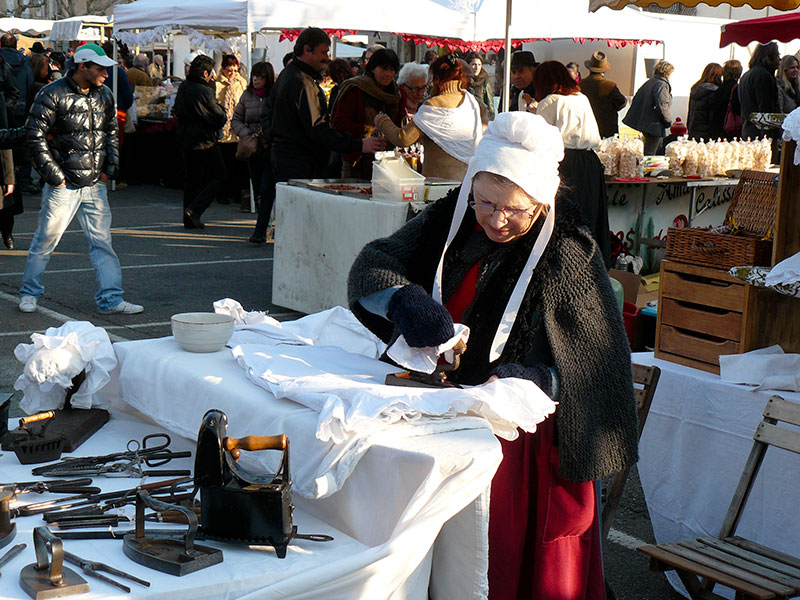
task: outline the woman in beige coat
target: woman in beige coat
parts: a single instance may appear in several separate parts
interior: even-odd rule
[[[430,97],[424,101],[417,113],[404,127],[397,127],[385,113],[375,116],[375,127],[381,131],[389,142],[398,147],[406,147],[420,141],[424,150],[423,176],[461,181],[466,173],[467,165],[482,135],[483,123],[480,107],[474,97],[467,92],[469,77],[468,65],[450,54],[441,57],[432,63],[430,70],[432,84]]]
[[[237,105],[248,84],[244,77],[239,73],[240,60],[234,55],[223,55],[219,74],[216,80],[216,96],[218,102],[226,112],[228,119],[222,130],[219,145],[224,160],[227,173],[227,180],[223,193],[223,197],[219,199],[221,203],[228,204],[231,200],[244,203],[241,193],[247,186],[247,173],[245,164],[236,160],[235,156],[238,143],[238,137],[230,125]]]

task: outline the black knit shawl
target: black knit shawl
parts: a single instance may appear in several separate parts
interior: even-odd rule
[[[486,380],[492,367],[511,362],[529,365],[538,362],[554,366],[559,376],[559,406],[556,413],[561,476],[574,481],[590,481],[631,466],[637,460],[637,430],[629,349],[622,321],[603,263],[589,231],[580,225],[578,217],[567,201],[558,200],[554,233],[534,273],[502,355],[494,364],[488,361],[490,346],[510,295],[541,228],[541,221],[519,240],[503,244],[491,242],[482,231],[477,231],[474,213],[469,210],[445,258],[443,292],[445,302],[454,293],[469,268],[483,259],[475,299],[465,312],[462,321],[471,328],[469,343],[456,378],[464,383],[477,384]],[[368,244],[353,264],[348,282],[351,309],[366,326],[388,341],[392,336],[392,324],[365,311],[356,300],[391,285],[418,283],[430,291],[449,228],[457,196],[458,188],[410,222],[392,236]]]

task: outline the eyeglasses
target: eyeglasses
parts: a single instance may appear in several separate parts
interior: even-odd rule
[[[427,87],[426,85],[414,87],[410,86],[406,84],[401,84],[401,85],[411,92],[418,93],[423,93],[426,91]]]
[[[495,212],[499,212],[506,221],[522,221],[525,217],[532,218],[538,217],[543,209],[543,205],[539,205],[533,209],[506,208],[500,209],[491,203],[481,202],[470,198],[468,204],[475,212],[478,215],[485,217],[492,217]]]

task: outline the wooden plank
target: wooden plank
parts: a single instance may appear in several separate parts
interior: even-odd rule
[[[800,578],[796,578],[781,572],[751,561],[746,558],[726,552],[725,549],[716,547],[713,543],[707,545],[701,537],[699,540],[678,542],[679,546],[695,551],[708,557],[717,560],[779,584],[784,585],[792,589],[794,594],[800,588]]]
[[[709,546],[715,547],[729,554],[743,558],[751,562],[785,574],[794,578],[800,581],[800,566],[796,567],[787,564],[783,562],[772,559],[759,552],[748,550],[732,543],[726,540],[722,540],[712,537],[698,538],[698,540]]]
[[[720,371],[720,368],[718,364],[713,364],[671,353],[663,351],[658,344],[654,353],[655,358],[679,364],[719,375]]]
[[[776,344],[780,344],[786,353],[800,353],[800,299],[777,293],[770,289],[747,286],[746,292],[743,321],[744,325],[742,334],[743,352]]]
[[[800,251],[800,167],[794,165],[793,161],[796,145],[795,141],[783,142],[780,177],[777,195],[777,201],[772,263],[774,265],[786,258],[795,254]]]
[[[658,547],[685,559],[691,564],[701,565],[715,570],[762,589],[770,591],[775,595],[787,596],[795,592],[792,588],[769,579],[749,572],[722,561],[704,555],[696,551],[674,544],[662,544]],[[689,567],[684,570],[698,574]]]
[[[602,532],[602,540],[606,539],[611,528],[626,481],[629,475],[629,468],[626,468],[615,474],[607,491],[605,502],[603,503],[601,516]]]
[[[717,269],[709,267],[684,263],[680,263],[668,260],[665,260],[661,262],[663,270],[670,272],[683,273],[714,279],[723,282],[744,286],[743,282],[731,276],[727,270]]]
[[[754,436],[754,440],[774,446],[800,454],[800,432],[794,431],[784,428],[779,427],[762,422],[759,425]]]
[[[661,274],[660,285],[664,296],[697,304],[735,311],[742,311],[744,307],[745,291],[743,286],[703,277],[696,280],[678,273],[666,271]]]
[[[725,309],[712,309],[702,306],[688,303],[670,298],[665,298],[663,304],[659,304],[658,311],[664,311],[662,323],[730,340],[740,341],[742,333],[742,313]]]
[[[632,365],[633,379],[634,383],[646,386],[650,384],[656,371],[657,367],[641,365],[634,363]]]
[[[773,395],[769,399],[764,411],[764,416],[772,418],[778,421],[784,422],[800,426],[800,404],[788,401],[777,395]]]
[[[711,364],[718,364],[718,355],[735,354],[739,352],[739,343],[731,340],[725,340],[717,341],[699,336],[683,330],[679,330],[673,326],[662,324],[659,349],[673,354],[685,356]]]
[[[800,569],[800,559],[791,555],[770,548],[738,536],[724,537],[724,541],[728,542],[737,546],[757,553],[774,560],[778,561],[796,568]]]
[[[652,546],[639,546],[636,550],[654,559],[671,567],[680,573],[681,571],[690,573],[716,582],[726,587],[743,592],[759,600],[772,600],[777,594],[728,574],[684,558],[664,549],[666,545]],[[665,568],[662,570],[670,570]]]

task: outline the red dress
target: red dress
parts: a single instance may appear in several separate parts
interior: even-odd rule
[[[555,440],[555,419],[551,417],[540,424],[534,434],[520,431],[520,436],[511,442],[500,439],[503,453],[503,459],[492,481],[489,526],[489,600],[605,600],[599,525],[594,482],[575,483],[558,476],[559,455]],[[474,299],[480,263],[470,269],[446,305],[455,322],[460,322],[464,311]]]

